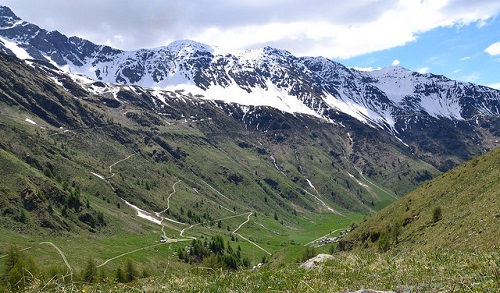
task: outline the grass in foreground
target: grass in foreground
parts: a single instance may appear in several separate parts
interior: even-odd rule
[[[146,278],[128,284],[114,283],[87,284],[73,282],[65,283],[55,278],[49,281],[33,280],[30,287],[24,289],[29,292],[52,291],[79,292],[134,292],[138,291],[145,292],[347,292],[361,289],[390,290],[398,292],[497,292],[500,288],[500,253],[496,251],[489,252],[440,250],[431,252],[413,251],[396,254],[341,253],[335,254],[335,260],[310,271],[301,268],[296,264],[288,264],[277,269],[263,268],[256,270],[225,271],[202,268],[194,268],[189,271],[181,272],[165,270],[163,274]]]

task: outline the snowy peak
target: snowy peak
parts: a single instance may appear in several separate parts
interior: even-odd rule
[[[173,42],[167,46],[165,47],[161,47],[171,52],[176,52],[176,56],[182,53],[187,53],[202,52],[213,53],[215,50],[211,47],[207,45],[197,42],[190,40],[179,40]]]
[[[411,127],[408,121],[435,119],[468,120],[480,116],[499,116],[500,91],[468,83],[457,82],[442,76],[416,73],[400,66],[393,66],[370,72],[359,71],[347,68],[341,64],[322,57],[296,57],[287,51],[269,47],[252,50],[226,50],[189,40],[180,40],[159,48],[124,51],[101,45],[76,37],[67,37],[56,31],[49,32],[19,19],[8,7],[0,7],[0,51],[24,59],[36,59],[50,62],[67,72],[82,74],[94,79],[111,83],[138,85],[147,88],[190,91],[196,98],[222,101],[246,106],[264,106],[276,108],[284,112],[311,115],[330,122],[335,122],[336,113],[341,112],[371,126],[385,129],[396,136]]]
[[[399,107],[408,109],[411,108],[416,112],[425,113],[437,118],[439,117],[463,120],[464,119],[469,119],[476,115],[492,115],[496,116],[500,115],[498,108],[499,95],[497,90],[465,82],[458,82],[439,75],[427,74],[422,74],[408,70],[400,66],[391,66],[380,70],[361,73],[367,83],[376,87],[383,91],[392,102]],[[483,105],[489,105],[484,108]]]
[[[16,15],[15,15],[13,11],[9,8],[5,6],[0,5],[0,27],[7,27],[11,26],[20,21],[23,21]]]

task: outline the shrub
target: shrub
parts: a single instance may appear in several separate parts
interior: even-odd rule
[[[442,210],[440,206],[436,206],[438,207],[435,207],[432,214],[433,216],[432,215],[433,221],[433,223],[435,223],[442,219]]]
[[[86,282],[90,283],[94,282],[97,275],[97,268],[96,263],[92,257],[91,257],[88,259],[87,266],[85,269],[83,276],[83,281]]]
[[[38,273],[38,271],[32,259],[22,253],[15,247],[10,247],[7,256],[5,270],[2,278],[5,283],[12,288],[16,290],[23,290]]]
[[[135,280],[139,275],[139,274],[132,260],[128,259],[126,263],[126,265],[125,278],[127,282],[131,282]]]
[[[380,237],[378,241],[378,248],[380,252],[385,252],[389,250],[390,248],[390,242],[389,237],[387,231],[386,232],[385,230],[380,233]]]

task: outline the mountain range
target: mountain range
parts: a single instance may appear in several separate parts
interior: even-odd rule
[[[191,41],[177,41],[165,47],[125,51],[101,45],[76,37],[67,37],[56,31],[49,32],[19,18],[7,7],[0,7],[0,51],[25,59],[33,59],[49,62],[68,73],[85,75],[93,79],[108,83],[133,85],[161,90],[183,90],[191,93],[195,98],[240,105],[238,118],[250,126],[257,127],[252,111],[254,107],[272,107],[283,112],[309,115],[320,119],[327,123],[342,125],[342,120],[336,117],[339,112],[346,114],[374,128],[386,130],[415,152],[439,154],[454,148],[461,158],[470,158],[471,153],[478,153],[497,146],[496,138],[499,134],[497,118],[500,114],[500,91],[483,86],[451,80],[443,76],[413,72],[399,66],[392,66],[376,71],[364,72],[349,68],[323,57],[296,57],[286,51],[269,47],[253,50],[225,50]],[[423,136],[430,135],[434,138],[441,138],[446,132],[446,142],[420,144]],[[160,96],[156,96],[156,105],[169,104]],[[439,167],[443,170],[459,161],[453,160]]]
[[[1,101],[5,104],[3,125],[31,124],[44,130],[45,140],[38,141],[29,130],[24,141],[15,136],[17,126],[2,128],[12,140],[1,144],[2,149],[41,172],[48,168],[54,174],[64,170],[67,182],[87,169],[97,174],[96,168],[111,158],[107,151],[123,154],[137,153],[149,168],[159,170],[155,163],[174,164],[177,174],[190,182],[192,188],[204,182],[218,190],[229,189],[242,197],[239,201],[258,210],[266,210],[268,196],[272,197],[285,215],[314,210],[351,211],[367,214],[379,209],[431,178],[478,154],[497,147],[500,134],[500,91],[483,86],[451,80],[443,76],[416,73],[397,65],[370,72],[357,71],[322,57],[296,57],[286,51],[269,47],[253,50],[225,50],[191,41],[178,41],[160,48],[125,51],[94,43],[77,37],[68,37],[56,31],[49,32],[16,16],[8,7],[0,6],[0,52],[10,56],[2,57]],[[118,181],[109,183],[120,197],[144,208],[159,208],[163,203],[157,196]],[[65,146],[72,145],[72,152],[62,146],[49,152],[52,135],[63,135],[102,127],[94,144],[87,145],[82,136],[57,142]],[[123,170],[122,181],[134,178],[132,170]],[[55,164],[53,151],[65,159]],[[155,181],[162,180],[158,175],[145,175]],[[28,142],[39,147],[30,150]],[[250,193],[258,193],[257,199],[251,198]],[[74,170],[68,169],[69,165],[80,166]],[[95,156],[90,162],[90,149]]]

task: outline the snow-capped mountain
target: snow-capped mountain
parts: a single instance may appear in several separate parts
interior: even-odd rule
[[[416,73],[399,66],[393,66],[371,72],[363,72],[352,69],[322,57],[297,57],[285,51],[268,47],[255,50],[228,51],[191,41],[178,41],[164,47],[131,51],[124,51],[100,45],[75,37],[68,38],[56,31],[49,32],[18,18],[9,8],[0,6],[0,51],[25,59],[29,58],[48,61],[67,72],[82,74],[103,82],[138,85],[149,88],[190,91],[197,98],[216,100],[247,106],[270,106],[285,112],[306,114],[333,121],[335,113],[342,112],[372,126],[384,128],[394,134],[399,134],[423,119],[439,119],[443,118],[460,121],[486,116],[500,116],[500,91],[475,84],[454,81],[442,76]]]

